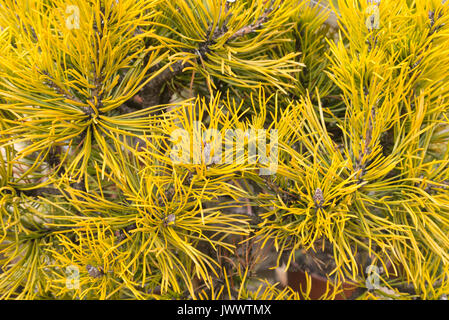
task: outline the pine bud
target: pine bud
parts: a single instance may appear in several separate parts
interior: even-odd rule
[[[99,278],[104,275],[103,270],[102,272],[101,267],[96,268],[89,264],[85,266],[90,276],[94,278]]]
[[[322,191],[320,188],[317,188],[313,197],[314,203],[315,201],[315,206],[318,208],[322,208],[323,202],[324,204],[324,199]]]

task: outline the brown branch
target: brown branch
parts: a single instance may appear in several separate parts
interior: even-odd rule
[[[142,107],[147,107],[161,104],[162,96],[161,90],[163,85],[168,82],[172,80],[177,75],[181,74],[184,68],[192,66],[189,62],[177,61],[168,68],[164,70],[146,84],[140,95]]]
[[[241,37],[254,32],[258,29],[262,27],[264,23],[265,23],[269,20],[268,16],[273,10],[272,8],[268,8],[263,14],[255,23],[251,24],[240,29],[233,34],[228,40],[233,40],[236,38]]]
[[[55,195],[64,195],[64,193],[57,189],[51,188],[46,188],[42,187],[44,188],[39,188],[28,190],[18,190],[18,192],[27,196],[36,197],[42,196],[46,194]]]
[[[43,83],[47,85],[47,86],[51,88],[58,94],[69,100],[75,101],[79,103],[83,103],[82,101],[70,92],[66,90],[57,84],[56,83],[52,76],[46,71],[45,71],[38,69],[38,72],[47,77],[46,81]],[[84,113],[88,115],[92,114],[92,111],[90,107],[80,107],[82,108]]]

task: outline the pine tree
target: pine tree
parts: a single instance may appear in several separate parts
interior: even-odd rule
[[[0,259],[0,298],[8,299],[309,299],[313,287],[311,271],[320,272],[329,284],[321,299],[339,298],[348,282],[356,289],[351,299],[443,299],[449,292],[449,87],[449,8],[446,1],[436,0],[337,0],[330,3],[307,0],[72,0],[0,0]],[[270,262],[269,268],[306,271],[307,284],[298,290],[263,277],[257,270]],[[336,16],[337,25],[329,24],[330,15]]]

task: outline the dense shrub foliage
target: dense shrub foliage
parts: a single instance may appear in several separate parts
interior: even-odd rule
[[[0,298],[10,299],[306,299],[311,289],[310,271],[308,285],[299,293],[260,275],[259,267],[301,269],[300,257],[330,266],[321,272],[332,284],[321,298],[332,299],[342,292],[343,282],[357,286],[353,299],[442,299],[449,291],[449,6],[442,0],[334,1],[328,9],[325,2],[290,0],[71,0],[0,0],[0,268]],[[338,25],[329,24],[330,14],[337,17]],[[376,282],[372,282],[371,268],[376,266]]]

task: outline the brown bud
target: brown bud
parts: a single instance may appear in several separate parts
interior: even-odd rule
[[[167,216],[164,220],[164,226],[166,227],[175,223],[176,217],[174,214],[171,214]]]
[[[317,208],[321,208],[324,202],[324,199],[322,191],[320,188],[317,188],[313,197],[313,199]]]
[[[101,267],[96,268],[89,264],[85,266],[90,276],[94,278],[99,278],[104,275],[103,271],[102,271]]]

